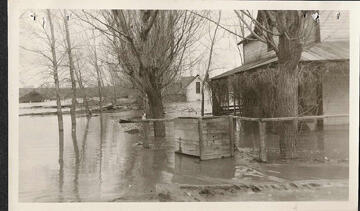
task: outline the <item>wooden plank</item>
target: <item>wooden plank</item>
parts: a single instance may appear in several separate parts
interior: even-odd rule
[[[196,145],[184,143],[179,143],[177,144],[178,148],[178,152],[184,154],[199,156],[200,156],[199,151],[199,145]]]
[[[219,144],[213,144],[203,145],[203,148],[201,149],[206,150],[204,149],[208,150],[211,150],[230,149],[230,145],[228,144],[225,145],[221,143]]]
[[[200,150],[193,148],[195,149],[189,148],[184,148],[180,151],[178,152],[184,154],[188,155],[199,156],[200,156],[199,151]]]
[[[176,129],[177,129],[181,130],[179,129],[184,130],[197,130],[197,127],[198,123],[194,123],[188,122],[186,123],[175,123],[174,127],[176,131]]]
[[[182,130],[177,129],[174,131],[174,135],[175,139],[179,139],[179,138],[183,139],[187,139],[190,140],[190,139],[195,141],[198,142],[198,139],[199,135],[197,129],[195,130]]]
[[[229,154],[230,155],[229,149],[225,150],[221,150],[213,151],[205,151],[201,154],[204,155],[219,154]]]
[[[270,118],[264,118],[260,120],[266,122],[269,121],[286,121],[299,120],[316,119],[332,118],[337,117],[349,117],[349,115],[347,114],[338,114],[334,115],[328,115],[316,116],[312,116],[294,117],[288,117]]]
[[[231,155],[229,154],[210,154],[208,155],[203,155],[201,159],[202,160],[218,159],[221,158],[231,157]]]
[[[229,127],[228,123],[224,124],[225,123],[219,123],[215,124],[208,124],[205,126],[203,126],[203,130],[206,131],[224,131],[224,130],[228,132],[228,127]]]
[[[224,116],[220,118],[206,119],[204,119],[207,124],[213,124],[222,123],[226,123],[227,116]]]
[[[203,146],[202,150],[205,151],[209,151],[213,150],[214,152],[218,150],[228,150],[230,149],[230,145],[226,144],[228,145],[216,144],[210,144],[212,145],[208,144],[210,145],[203,145]]]
[[[204,141],[203,144],[204,147],[209,147],[214,146],[212,147],[221,146],[230,146],[229,142],[221,140],[216,140],[214,141]]]
[[[203,139],[207,141],[212,140],[229,140],[230,136],[228,133],[212,133],[208,134],[203,134]]]
[[[204,134],[203,135],[203,139],[206,140],[216,140],[225,139],[229,139],[230,135],[227,133],[206,133]]]
[[[229,148],[222,149],[218,149],[214,148],[203,150],[202,155],[215,154],[231,154],[230,152],[230,148],[228,147]]]
[[[227,145],[221,144],[211,144],[207,145],[203,145],[203,151],[209,151],[213,150],[214,152],[218,150],[230,150],[230,146],[228,143]]]
[[[178,138],[180,139],[175,139],[175,142],[178,143],[182,143],[195,145],[199,145],[198,138],[197,140],[189,139],[182,139]]]
[[[238,116],[228,115],[231,116],[236,119],[240,120],[251,121],[259,121],[262,119],[260,118],[256,118],[244,117]]]
[[[180,118],[173,120],[176,122],[174,123],[186,124],[190,123],[195,124],[197,124],[198,119],[190,118]]]

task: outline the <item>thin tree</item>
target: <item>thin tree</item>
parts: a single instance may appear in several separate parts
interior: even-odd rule
[[[59,50],[58,49],[59,46],[57,42],[55,28],[53,20],[53,15],[51,10],[47,9],[43,18],[40,17],[34,13],[32,15],[34,21],[38,24],[36,29],[32,28],[34,30],[32,34],[34,34],[36,40],[40,41],[39,45],[37,45],[36,49],[29,49],[23,46],[20,47],[25,50],[39,55],[46,60],[46,66],[48,66],[50,70],[50,74],[53,78],[55,89],[56,104],[57,112],[58,127],[59,135],[59,159],[60,171],[62,171],[63,165],[64,138],[63,114],[62,111],[60,92],[59,68],[63,58],[64,54],[60,54],[60,57],[58,57]],[[50,51],[46,50],[50,48]]]
[[[221,18],[221,11],[219,11],[219,14],[217,22],[212,39],[211,40],[210,46],[209,57],[207,67],[205,71],[205,75],[203,81],[201,91],[201,116],[204,116],[204,92],[205,86],[207,86],[209,82],[209,71],[211,66],[213,51],[214,46],[216,38],[216,36]]]
[[[68,56],[69,68],[70,78],[71,82],[72,98],[72,102],[70,110],[71,120],[71,131],[74,150],[76,158],[76,162],[79,162],[79,150],[77,142],[76,131],[76,87],[75,70],[72,51],[71,41],[69,28],[68,23],[70,19],[70,16],[68,15],[66,10],[64,10],[63,19],[65,31],[66,43],[66,51]]]
[[[83,81],[83,79],[81,69],[78,60],[77,64],[77,68],[74,72],[80,89],[82,94],[83,102],[83,106],[84,104],[86,114],[88,118],[90,118],[92,114],[90,110],[87,96]]]
[[[48,8],[47,11],[47,17],[49,22],[50,30],[50,44],[52,59],[53,74],[56,93],[57,114],[58,121],[59,135],[59,162],[62,168],[63,162],[64,140],[63,118],[62,113],[60,94],[60,87],[58,73],[58,64],[56,52],[56,47],[55,36],[54,27],[52,19],[51,12]]]
[[[93,42],[91,47],[92,53],[91,58],[90,58],[92,62],[91,63],[95,69],[96,75],[97,84],[99,101],[99,107],[100,113],[102,110],[102,104],[103,100],[102,91],[103,82],[102,81],[102,76],[103,78],[99,64],[99,60],[97,52],[97,45],[95,33],[93,28],[92,30],[92,40]]]

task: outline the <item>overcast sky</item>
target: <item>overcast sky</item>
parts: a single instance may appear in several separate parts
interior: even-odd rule
[[[217,33],[217,37],[214,49],[213,60],[211,68],[210,77],[214,76],[241,65],[241,62],[239,54],[239,49],[237,49],[236,44],[240,39],[219,28]],[[39,87],[47,82],[51,84],[53,81],[51,77],[50,78],[48,72],[48,67],[44,66],[44,60],[37,54],[26,50],[20,49],[20,87]],[[35,49],[42,47],[40,42],[35,39],[31,31],[38,30],[42,23],[45,16],[42,12],[38,12],[38,16],[35,21],[30,17],[32,11],[25,11],[20,18],[20,45],[29,49]],[[210,40],[210,35],[212,36],[216,24],[210,23],[205,23],[208,25],[203,27],[206,31],[210,26],[210,33],[203,32],[204,35],[200,41],[199,50],[203,52],[202,57],[203,62],[196,66],[183,75],[197,75],[195,74],[203,75],[209,54],[206,46],[209,46]],[[233,31],[239,30],[237,23],[239,22],[233,11],[222,11],[221,24]],[[72,26],[73,31],[71,32],[73,36],[76,36],[76,26]],[[217,21],[218,12],[213,12],[213,19]],[[65,72],[62,77],[66,77],[66,72]]]

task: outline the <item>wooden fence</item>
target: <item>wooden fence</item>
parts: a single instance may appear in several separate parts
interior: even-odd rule
[[[225,133],[229,133],[230,142],[228,143],[232,146],[229,146],[232,151],[234,150],[234,140],[236,129],[236,121],[240,120],[241,121],[250,121],[258,123],[259,135],[259,157],[260,161],[264,162],[268,161],[266,150],[267,149],[266,142],[266,124],[270,122],[291,121],[313,120],[317,120],[329,118],[346,117],[350,116],[347,114],[339,114],[335,115],[310,116],[292,117],[287,117],[265,118],[256,118],[236,116],[232,115],[228,115],[229,123],[229,127]],[[165,118],[163,119],[146,119],[132,120],[128,120],[128,122],[142,123],[144,131],[144,147],[147,148],[149,147],[149,132],[150,128],[148,123],[155,122],[167,122],[174,121],[180,118]],[[200,123],[204,120],[211,118],[220,118],[227,119],[226,116],[206,116],[204,117],[190,117],[194,119],[198,119]],[[201,141],[202,134],[199,135]],[[199,133],[202,131],[199,129]],[[231,156],[234,154],[231,152]]]

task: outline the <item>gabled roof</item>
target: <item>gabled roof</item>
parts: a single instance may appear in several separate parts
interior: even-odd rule
[[[180,82],[182,88],[185,88],[193,81],[198,77],[199,77],[198,74],[197,76],[193,76],[181,77],[179,81],[179,84]]]
[[[305,49],[302,53],[301,61],[328,61],[345,60],[349,60],[349,41],[337,41],[335,42],[327,42],[317,43]],[[278,60],[274,52],[273,54],[266,58],[247,63],[241,66],[228,71],[221,74],[210,79],[217,79],[229,76],[238,73],[246,71],[268,64],[279,61]]]

